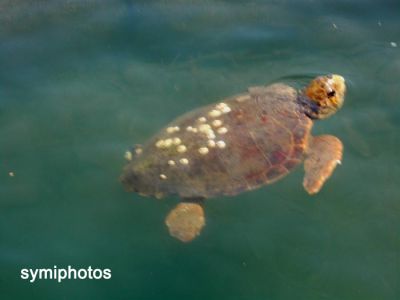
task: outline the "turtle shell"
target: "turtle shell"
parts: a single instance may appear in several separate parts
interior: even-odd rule
[[[142,147],[137,149],[130,162],[125,168],[121,178],[127,189],[146,195],[153,195],[159,197],[166,195],[178,195],[185,198],[207,198],[219,195],[234,195],[244,191],[254,189],[263,185],[273,183],[287,174],[297,165],[302,162],[313,121],[303,113],[302,105],[297,100],[297,92],[292,88],[283,84],[272,84],[274,85],[249,88],[247,93],[234,96],[218,103],[196,109],[176,119],[152,138]]]

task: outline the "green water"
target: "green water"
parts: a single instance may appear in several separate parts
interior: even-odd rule
[[[391,299],[400,299],[400,108],[400,3],[396,1],[188,1],[98,1],[92,0],[60,1],[0,0],[0,299]],[[183,112],[245,90],[248,86],[280,81],[290,82],[299,87],[315,75],[338,72],[347,79],[348,93],[344,107],[337,115],[316,125],[313,133],[331,133],[341,138],[345,146],[343,163],[317,196],[306,195],[301,185],[303,173],[301,168],[276,184],[232,198],[215,199],[206,203],[207,225],[199,238],[188,245],[170,238],[162,221],[177,199],[155,200],[126,193],[118,182],[125,150],[134,144],[143,142],[166,123]],[[54,267],[111,268],[111,280],[38,280],[33,283],[20,279],[21,268],[50,268]]]

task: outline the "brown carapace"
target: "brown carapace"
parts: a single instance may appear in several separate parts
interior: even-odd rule
[[[183,201],[167,216],[166,222],[171,235],[185,242],[190,241],[198,235],[205,223],[202,199],[225,195],[233,195],[275,182],[286,175],[295,167],[304,161],[305,169],[304,187],[310,195],[317,193],[341,160],[343,147],[339,139],[328,135],[313,137],[311,131],[313,120],[326,118],[338,110],[343,104],[345,91],[345,81],[340,75],[328,75],[315,78],[304,91],[297,92],[294,88],[284,84],[278,83],[267,86],[251,87],[247,92],[201,108],[196,109],[176,119],[142,146],[138,146],[126,155],[130,162],[125,166],[121,179],[127,190],[159,198],[169,195],[179,196]]]

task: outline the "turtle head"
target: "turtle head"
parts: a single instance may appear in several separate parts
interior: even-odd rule
[[[323,119],[328,117],[335,113],[343,105],[345,92],[346,90],[345,81],[343,77],[339,75],[332,74],[325,76],[320,76],[311,81],[311,82],[307,87],[304,92],[310,102],[310,109],[306,111],[310,118],[315,119]]]

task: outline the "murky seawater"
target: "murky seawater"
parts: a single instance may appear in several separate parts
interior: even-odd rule
[[[177,1],[43,1],[1,0],[0,6],[0,295],[2,299],[297,299],[400,299],[400,134],[400,3],[396,1]],[[343,163],[318,195],[311,197],[302,190],[302,168],[276,184],[235,197],[210,200],[206,205],[207,225],[201,236],[190,244],[183,244],[169,237],[163,219],[177,199],[157,200],[126,193],[118,182],[125,150],[134,144],[143,142],[167,122],[184,112],[245,90],[248,86],[283,81],[302,86],[315,75],[338,72],[347,79],[348,92],[344,108],[331,118],[317,123],[313,133],[331,133],[341,138],[345,146]],[[20,279],[20,268],[49,268],[60,266],[112,268],[112,280],[39,281],[32,284]]]

